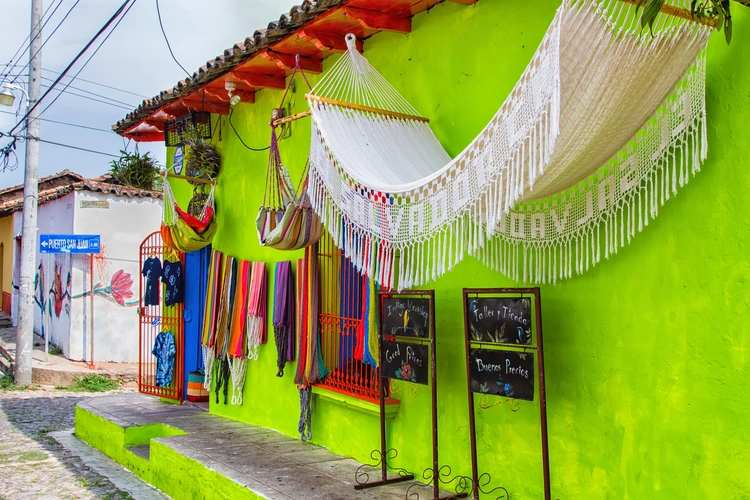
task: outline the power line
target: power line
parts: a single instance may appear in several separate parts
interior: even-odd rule
[[[27,119],[29,115],[46,97],[51,91],[60,81],[89,48],[101,35],[120,15],[128,4],[134,3],[137,0],[125,0],[113,15],[76,56],[44,94],[33,105],[26,113],[23,117],[8,133],[11,134]]]
[[[40,116],[49,109],[63,93],[67,90],[70,85],[85,68],[88,64],[110,37],[134,5],[136,0],[125,0],[119,10],[114,14],[103,28],[99,31],[95,37],[84,50],[88,48],[102,32],[106,30],[109,25],[119,16],[119,18],[109,32],[99,44],[93,52],[78,70],[65,85],[58,95],[54,97],[50,103],[40,112]],[[50,90],[58,83],[76,61],[74,60],[55,82],[51,85]],[[128,110],[133,109],[129,106]]]
[[[4,81],[9,74],[10,68],[19,66],[17,63],[23,53],[29,46],[31,42],[30,40],[31,34],[37,29],[49,10],[58,0],[53,0],[44,12],[38,23],[31,30],[9,61],[4,67],[2,76]],[[62,1],[61,1],[47,19],[48,22],[59,6],[62,5]],[[46,24],[46,21],[42,26],[42,30]],[[41,35],[41,29],[38,33]]]
[[[147,99],[149,97],[144,95],[133,92],[109,85],[78,77],[77,80],[88,83],[94,85],[106,88],[127,94],[129,94],[143,99]],[[57,76],[61,73],[45,68],[41,70],[53,75]],[[14,65],[15,66],[20,67],[20,64]],[[65,76],[65,78],[70,78],[69,76]]]
[[[37,138],[38,141],[41,142],[53,145],[91,153],[107,156],[115,158],[119,158],[119,155],[114,155],[110,153],[103,152],[89,149],[61,143],[45,140],[46,139]]]
[[[57,25],[49,36],[44,40],[42,44],[37,51],[33,54],[29,60],[21,69],[16,75],[10,83],[14,83],[20,77],[23,70],[27,68],[31,61],[44,47],[54,35],[67,19],[68,17],[78,4],[81,0],[76,0],[75,2]],[[42,29],[46,26],[46,22],[42,25]],[[47,20],[51,19],[52,15]],[[61,3],[58,5],[62,5],[62,1]]]
[[[106,99],[114,102],[128,107],[128,109],[132,109],[136,107],[131,104],[123,101],[122,101],[103,95],[84,89],[70,85],[69,88],[104,99]],[[46,80],[52,82],[53,80],[49,78],[42,76],[42,80]]]
[[[70,95],[79,97],[93,101],[106,104],[123,109],[131,111],[136,106],[132,106],[125,103],[123,104],[118,104],[119,101],[111,102],[113,100],[105,100],[99,99],[86,95],[81,94],[68,90],[53,89],[56,91]],[[43,85],[44,88],[49,88],[47,85]],[[101,96],[105,99],[109,99],[107,97]]]
[[[113,131],[111,130],[99,128],[83,125],[59,121],[51,119],[40,118],[41,122],[42,121],[84,129],[109,133],[113,133]],[[0,113],[5,114],[18,116],[12,112],[0,110]]]

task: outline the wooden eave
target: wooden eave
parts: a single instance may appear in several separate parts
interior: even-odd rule
[[[240,96],[243,103],[255,103],[255,93],[266,88],[285,89],[286,79],[293,72],[295,57],[300,55],[300,65],[306,73],[318,73],[322,72],[322,61],[333,54],[343,52],[346,48],[344,37],[349,32],[356,36],[358,49],[363,51],[363,41],[381,31],[410,33],[412,16],[429,9],[444,0],[320,0],[316,2],[305,2],[252,36],[228,49],[220,56],[208,62],[189,78],[181,81],[173,88],[162,92],[152,99],[148,99],[111,128],[120,135],[140,142],[163,141],[165,122],[194,111],[205,111],[226,115],[229,111],[229,97],[224,85],[228,82],[234,83],[236,89],[233,93]],[[464,4],[475,3],[470,0],[452,0]]]

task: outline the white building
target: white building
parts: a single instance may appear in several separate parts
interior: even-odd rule
[[[88,179],[68,170],[40,180],[38,234],[89,234],[101,236],[101,253],[97,255],[38,254],[35,284],[35,331],[40,334],[49,332],[50,342],[62,348],[64,355],[69,359],[91,361],[93,340],[93,361],[138,362],[138,318],[140,271],[139,256],[140,244],[151,233],[159,230],[162,214],[162,193],[131,188],[110,183],[107,177]],[[22,224],[21,198],[0,203],[0,219],[12,216],[13,246],[4,241],[3,260],[13,258],[13,284],[17,285],[20,266],[20,239]],[[11,309],[13,324],[17,321],[18,292],[14,285]],[[51,178],[58,179],[56,188],[43,189]],[[8,251],[9,246],[13,247],[12,258]]]

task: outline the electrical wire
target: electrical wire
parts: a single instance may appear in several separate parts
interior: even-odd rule
[[[85,68],[113,33],[134,5],[136,0],[126,0],[121,7],[122,10],[128,2],[130,2],[126,9],[122,13],[117,21],[111,29],[93,52],[78,70],[65,85],[58,95],[54,97],[50,103],[39,113],[40,116],[46,112],[67,89],[71,84]],[[52,85],[49,90],[57,83],[57,79]],[[130,107],[125,109],[131,110],[133,108]],[[117,13],[110,19],[114,19]],[[67,68],[64,73],[67,73]]]
[[[126,90],[116,87],[85,79],[78,76],[77,80],[83,82],[124,93],[145,99],[149,98],[147,96],[130,91]],[[42,71],[57,76],[59,76],[60,73],[50,70],[46,68],[42,68]],[[16,64],[13,66],[19,67],[22,65]],[[45,77],[41,77],[51,81],[53,80]],[[69,76],[65,76],[65,78],[70,78]]]
[[[47,38],[43,42],[41,46],[37,50],[30,58],[28,62],[22,67],[10,83],[15,83],[15,82],[26,68],[28,67],[31,61],[44,47],[54,35],[67,19],[68,17],[78,4],[81,0],[76,0],[75,2]],[[45,26],[46,22],[42,25],[42,30]],[[62,2],[59,4],[62,5]]]
[[[270,149],[270,145],[266,147],[262,148],[254,148],[247,145],[237,131],[232,121],[232,116],[234,109],[230,108],[228,119],[231,128],[243,146],[249,150],[258,152],[263,151]]]
[[[155,0],[158,20],[160,28],[170,54],[175,63],[186,73],[189,78],[192,78],[192,76],[177,59],[174,54],[164,28],[159,6],[159,0]],[[270,146],[262,148],[254,148],[247,145],[234,126],[231,119],[233,111],[232,107],[230,105],[229,112],[229,123],[234,133],[245,148],[251,151],[255,151],[257,152],[269,150]],[[213,104],[208,102],[201,93],[196,92],[204,103]],[[204,93],[205,89],[203,89]]]
[[[129,109],[133,109],[135,106],[127,102],[122,101],[94,92],[78,87],[70,85],[69,88],[103,99],[105,99],[121,105],[127,106]],[[41,79],[52,82],[53,80],[49,78],[42,76]]]
[[[89,48],[99,37],[116,20],[129,4],[133,3],[137,0],[125,0],[123,3],[105,24],[84,47],[75,57],[60,75],[52,84],[48,90],[37,100],[18,123],[10,130],[8,135],[12,134],[28,117],[40,104],[46,97],[62,79],[67,73],[84,54]],[[58,95],[55,99],[60,96]]]
[[[34,26],[9,61],[4,67],[2,77],[2,81],[5,81],[10,75],[11,68],[18,66],[18,62],[25,51],[30,47],[31,41],[30,42],[31,33],[34,33],[43,21],[49,10],[59,0],[53,0],[44,12],[38,23]],[[36,36],[40,36],[44,27],[46,24],[62,3],[62,0],[60,2],[55,9],[50,15],[42,26],[42,28],[38,30]]]
[[[117,103],[104,100],[97,99],[92,97],[67,90],[63,90],[55,89],[55,91],[63,93],[63,92],[67,95],[74,96],[105,104],[130,111],[136,107],[134,106],[117,104]],[[45,84],[43,87],[48,88]]]
[[[37,138],[38,141],[44,143],[62,147],[68,148],[85,152],[107,156],[115,158],[119,158],[121,156],[108,153],[84,148],[62,143],[55,142],[43,139]]]
[[[70,123],[51,119],[44,118],[40,118],[40,121],[69,126],[78,128],[109,133],[113,133],[113,131],[111,130],[83,125]],[[17,116],[17,114],[9,111],[0,110],[0,113],[5,114]]]

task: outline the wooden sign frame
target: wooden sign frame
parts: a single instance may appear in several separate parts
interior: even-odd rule
[[[543,475],[544,481],[544,500],[551,500],[547,420],[546,407],[546,396],[542,326],[542,315],[540,290],[537,286],[533,288],[463,288],[463,299],[467,386],[471,447],[472,480],[474,500],[479,500],[480,493],[490,493],[481,489],[478,462],[474,395],[471,384],[471,352],[474,347],[486,348],[503,351],[516,350],[521,353],[532,354],[536,356],[539,385],[539,398],[542,456]],[[469,322],[468,300],[472,297],[487,296],[504,295],[508,298],[521,297],[525,295],[533,295],[533,322],[532,329],[536,342],[529,344],[513,344],[497,342],[485,342],[472,340]],[[486,486],[491,480],[486,472],[482,476],[487,477]]]
[[[397,469],[398,476],[389,478],[387,471],[388,467],[387,460],[396,456],[396,450],[387,448],[386,435],[385,384],[387,379],[383,374],[383,363],[385,356],[383,345],[385,337],[398,341],[429,346],[431,403],[432,432],[432,446],[433,464],[431,477],[432,485],[432,500],[450,500],[468,497],[468,493],[458,493],[440,497],[441,476],[438,455],[437,377],[436,361],[435,320],[435,295],[434,290],[406,290],[401,292],[387,291],[378,291],[378,322],[379,368],[380,410],[380,462],[374,466],[381,466],[381,478],[375,481],[359,482],[360,475],[366,475],[359,472],[356,475],[357,483],[354,489],[362,489],[415,479],[414,475],[402,469]],[[384,332],[383,309],[384,300],[389,297],[406,297],[410,296],[429,300],[429,320],[428,337],[391,335]],[[407,492],[407,497],[418,499],[419,493],[410,493],[414,485]],[[373,457],[378,454],[377,450],[372,453]]]

